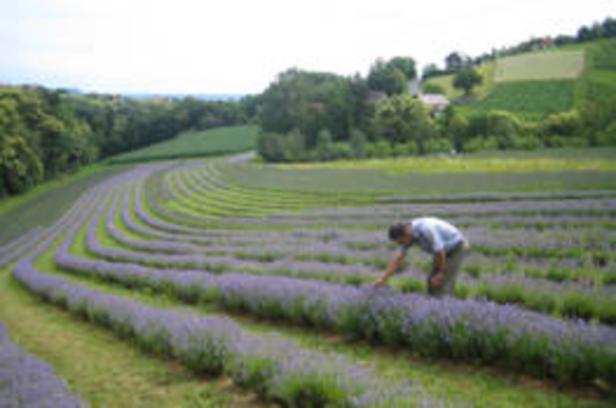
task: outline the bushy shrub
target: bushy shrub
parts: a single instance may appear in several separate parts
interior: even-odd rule
[[[368,157],[373,157],[377,158],[382,157],[387,157],[391,156],[391,145],[386,141],[383,140],[368,144],[366,148],[366,153]]]
[[[366,135],[360,130],[356,129],[352,129],[350,133],[350,138],[349,142],[351,151],[353,157],[358,159],[366,157],[366,148],[367,142]]]
[[[588,140],[582,137],[565,137],[554,135],[546,137],[546,144],[550,147],[587,147],[589,143]]]
[[[350,159],[354,157],[352,149],[349,143],[343,142],[337,142],[332,145],[332,153],[333,159]]]
[[[333,137],[331,133],[328,129],[322,129],[319,133],[317,139],[317,143],[314,151],[315,157],[318,160],[325,161],[334,159],[334,148]]]
[[[424,93],[433,94],[440,94],[444,95],[446,93],[443,87],[435,83],[427,82],[422,84],[422,88]]]
[[[424,142],[424,153],[449,153],[453,150],[453,146],[450,140],[446,138],[433,138],[435,139],[430,139]]]
[[[604,130],[599,132],[597,136],[597,144],[601,146],[616,146],[616,121],[614,121]]]
[[[498,143],[495,137],[487,136],[477,136],[465,142],[463,146],[463,151],[468,152],[474,152],[482,150],[494,150],[498,148]]]
[[[260,133],[257,139],[257,152],[267,161],[276,162],[305,160],[306,156],[304,135],[298,130],[294,130],[288,134],[282,134],[267,132]]]
[[[406,143],[402,143],[396,144],[392,146],[392,155],[396,157],[401,156],[415,155],[419,153],[419,148],[415,142],[408,142]]]
[[[543,144],[539,138],[535,136],[529,135],[519,136],[513,138],[512,143],[513,143],[511,147],[518,149],[530,150],[534,150],[539,148],[543,146]]]
[[[578,111],[570,111],[568,112],[557,113],[549,115],[542,123],[542,134],[547,135],[555,135],[562,136],[579,137],[583,131],[583,124],[581,116]]]
[[[515,138],[519,136],[523,133],[523,124],[515,115],[509,112],[501,111],[489,111],[491,112],[477,114],[470,119],[469,128],[469,135],[473,136],[482,135],[490,135],[497,139],[498,149],[506,149],[514,147],[515,143]]]

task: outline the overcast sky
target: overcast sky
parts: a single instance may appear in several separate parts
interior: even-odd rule
[[[292,67],[351,75],[359,71],[363,76],[377,57],[389,58],[395,55],[412,56],[422,66],[433,61],[440,65],[450,51],[458,50],[474,56],[498,47],[516,44],[533,36],[575,34],[579,27],[616,15],[616,0],[422,0],[286,0],[172,0],[0,0],[0,83],[36,83],[51,87],[76,87],[86,91],[109,92],[200,93],[259,93],[283,70]]]

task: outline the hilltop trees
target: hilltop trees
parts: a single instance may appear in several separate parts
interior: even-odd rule
[[[466,96],[470,95],[473,87],[482,83],[482,78],[475,70],[471,68],[472,69],[466,69],[459,71],[454,77],[453,84],[455,88],[463,89]]]
[[[375,114],[374,127],[375,133],[391,144],[410,143],[415,144],[421,153],[425,151],[425,143],[436,135],[436,128],[434,123],[428,113],[424,104],[418,100],[406,95],[399,95],[387,99],[378,104]]]
[[[389,96],[393,95],[402,94],[407,91],[407,82],[417,77],[415,62],[412,58],[406,57],[395,57],[387,62],[379,58],[371,67],[367,80],[368,85],[371,89],[384,92]]]

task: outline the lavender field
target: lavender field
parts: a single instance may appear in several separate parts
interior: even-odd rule
[[[256,395],[249,405],[304,407],[507,406],[610,406],[616,381],[616,192],[599,190],[540,193],[469,193],[450,195],[425,195],[301,192],[281,188],[259,189],[235,184],[225,172],[238,158],[145,164],[106,179],[83,194],[63,216],[50,227],[33,229],[0,249],[0,267],[22,289],[42,300],[45,307],[55,308],[132,343],[147,354],[177,362],[199,378],[228,378],[236,389]],[[389,288],[372,289],[369,284],[381,273],[394,249],[386,240],[386,228],[391,222],[429,215],[445,218],[461,228],[472,246],[459,277],[454,297],[437,300],[424,295],[431,259],[413,249],[403,270],[392,278]],[[430,382],[435,371],[417,369],[444,364],[502,378],[515,396],[512,400],[497,388],[483,398],[474,398],[472,385],[468,391]],[[541,381],[543,389],[528,391],[510,377]],[[404,353],[394,367],[383,367],[387,353]],[[229,403],[214,404],[206,399],[198,406],[234,406]],[[0,396],[4,384],[0,371]],[[466,381],[481,381],[471,375]]]

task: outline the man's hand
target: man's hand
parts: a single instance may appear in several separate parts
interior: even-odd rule
[[[372,284],[372,287],[375,288],[379,288],[385,285],[388,279],[388,277],[386,276],[381,276],[375,280]]]
[[[430,282],[432,287],[435,288],[440,287],[444,279],[444,273],[442,272],[438,272],[431,277]]]
[[[375,288],[381,287],[386,284],[387,281],[394,272],[399,268],[402,261],[404,257],[404,254],[399,253],[392,257],[386,269],[382,275],[373,282],[372,286]]]

